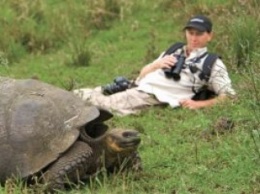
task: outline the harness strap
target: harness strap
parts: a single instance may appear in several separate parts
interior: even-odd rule
[[[186,43],[178,42],[174,44],[166,50],[163,56],[165,56],[165,55],[174,53],[176,50],[182,48],[185,44]]]
[[[216,61],[219,57],[217,54],[209,53],[208,54],[208,55],[205,60],[203,64],[202,71],[199,76],[199,77],[201,80],[206,79],[204,80],[208,82],[211,74],[211,70]]]

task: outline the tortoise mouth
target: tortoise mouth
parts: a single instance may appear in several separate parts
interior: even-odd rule
[[[113,141],[109,142],[115,146],[111,146],[113,147],[117,147],[116,151],[117,150],[122,150],[120,151],[129,150],[133,150],[137,148],[141,141],[141,138],[139,132],[130,130],[132,131],[125,131],[123,132],[119,135],[113,135],[112,134],[111,139]]]
[[[141,140],[141,138],[139,132],[135,131],[127,131],[123,133],[122,136],[124,137],[123,140],[118,142],[120,147],[129,147],[138,146],[140,144]]]

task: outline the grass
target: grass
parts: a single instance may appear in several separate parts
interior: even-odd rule
[[[134,78],[142,66],[147,63],[175,41],[183,40],[182,27],[189,16],[198,13],[209,14],[214,22],[215,38],[209,47],[212,51],[221,54],[228,69],[238,96],[237,100],[206,109],[194,111],[179,109],[153,107],[144,110],[139,116],[115,117],[107,123],[112,127],[136,128],[142,135],[142,143],[139,150],[143,161],[144,171],[136,174],[118,174],[107,177],[105,174],[89,181],[85,186],[71,190],[65,193],[134,194],[188,194],[192,193],[201,194],[260,194],[260,174],[259,169],[260,157],[259,76],[260,63],[258,34],[259,18],[258,14],[259,2],[252,0],[245,4],[241,1],[228,1],[218,0],[214,1],[198,0],[191,3],[187,1],[138,0],[120,1],[114,1],[96,0],[94,4],[83,1],[36,1],[32,4],[27,0],[0,1],[2,9],[0,17],[0,30],[2,35],[0,39],[1,62],[0,75],[16,78],[24,78],[37,77],[43,81],[67,89],[82,87],[92,87],[109,83],[118,75]],[[215,124],[221,116],[234,120],[234,130],[221,133],[213,133]],[[8,186],[0,188],[0,193],[30,193],[30,189],[24,188],[19,184]]]

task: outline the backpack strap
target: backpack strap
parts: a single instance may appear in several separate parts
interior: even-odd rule
[[[170,54],[174,53],[176,50],[181,48],[186,44],[182,42],[178,42],[172,45],[165,51],[164,56]]]
[[[211,70],[217,59],[220,58],[219,55],[211,53],[207,53],[209,54],[207,55],[205,60],[203,64],[202,71],[199,76],[199,77],[202,81],[203,79],[208,82],[211,74]]]
[[[212,68],[218,58],[222,58],[219,55],[211,53],[208,53],[205,60],[204,61],[202,68],[202,72],[199,75],[199,77],[202,81],[203,79],[207,82],[208,82],[210,77]],[[216,96],[215,92],[208,90],[206,85],[199,90],[200,91],[195,91],[193,87],[192,91],[193,90],[195,94],[192,98],[194,100],[206,100],[214,97],[215,96]]]

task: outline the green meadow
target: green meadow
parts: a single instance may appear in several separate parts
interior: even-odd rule
[[[109,0],[0,0],[0,76],[20,79],[35,78],[62,88],[69,90],[85,87],[93,87],[111,83],[116,76],[122,75],[130,79],[135,78],[143,66],[150,62],[173,43],[179,41],[184,41],[183,26],[189,17],[196,14],[207,14],[214,22],[214,38],[209,47],[210,51],[220,54],[227,67],[235,89],[237,93],[237,99],[210,108],[199,110],[173,109],[169,107],[153,107],[143,110],[140,115],[134,115],[123,117],[115,117],[107,122],[110,127],[134,128],[141,132],[142,142],[139,149],[143,164],[143,171],[138,173],[120,173],[109,176],[102,171],[98,176],[67,191],[59,193],[81,194],[85,193],[94,194],[260,194],[260,188],[260,38],[260,2],[255,0]],[[0,193],[8,194],[33,193],[32,189],[24,186],[19,182],[10,182],[5,186],[0,187]],[[221,118],[229,119],[232,123],[232,127],[221,129],[216,125]]]

